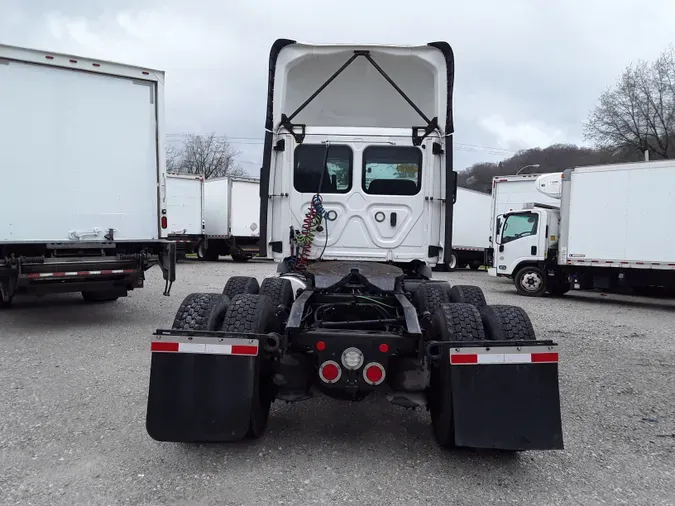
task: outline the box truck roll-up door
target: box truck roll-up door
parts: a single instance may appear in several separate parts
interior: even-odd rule
[[[44,65],[5,60],[0,66],[0,186],[3,190],[0,202],[0,242],[102,240],[109,229],[114,229],[115,240],[140,240],[157,239],[159,234],[156,86],[154,82]]]

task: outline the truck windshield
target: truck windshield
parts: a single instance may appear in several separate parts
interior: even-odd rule
[[[414,195],[419,192],[421,185],[422,153],[417,147],[394,146],[370,146],[365,149],[363,155],[363,189],[367,194],[388,195]]]
[[[327,170],[321,183],[321,174],[324,170],[323,165],[327,147],[323,144],[302,144],[295,149],[294,156],[294,189],[301,193],[314,193],[318,191],[322,193],[346,193],[351,189],[352,169],[352,151],[349,146],[341,145],[331,145],[328,153]],[[319,183],[323,187],[319,190]]]
[[[521,214],[513,214],[507,217],[504,223],[501,243],[505,244],[520,238],[528,236],[536,235],[538,226],[538,215],[531,213],[525,213]]]

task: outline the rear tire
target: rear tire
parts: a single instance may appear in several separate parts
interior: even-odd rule
[[[221,326],[230,302],[229,297],[225,295],[216,293],[192,293],[185,297],[178,309],[171,329],[201,331],[199,330],[212,331],[219,330]]]
[[[287,279],[275,277],[271,277],[269,278],[265,278],[260,286],[259,294],[268,296],[276,307],[283,306],[290,309],[294,301],[293,287],[290,281]]]
[[[487,305],[480,310],[482,322],[488,340],[495,340],[499,341],[504,340],[537,340],[533,326],[529,317],[523,308],[517,306],[503,305]]]
[[[536,266],[525,266],[518,271],[515,276],[514,281],[518,293],[525,296],[536,297],[542,296],[547,291],[547,282],[546,275],[542,269]]]
[[[248,260],[252,257],[244,253],[238,254],[240,253],[237,254],[233,254],[231,255],[234,262],[239,263],[244,263],[248,261]]]
[[[206,247],[204,242],[202,242],[199,247],[197,253],[198,258],[203,261],[207,261],[211,262],[219,260],[219,252],[216,248],[212,247],[210,248]]]
[[[446,448],[454,448],[454,423],[450,366],[446,354],[431,368],[430,385],[427,396],[434,437],[439,445]],[[472,341],[485,340],[485,333],[479,312],[474,305],[461,303],[441,304],[433,315],[429,338],[433,340],[444,341]]]
[[[567,277],[561,277],[557,276],[553,278],[549,278],[547,288],[548,293],[552,296],[561,296],[565,294],[570,291],[571,287],[571,283]]]
[[[230,297],[231,299],[237,295],[244,294],[258,294],[260,289],[259,284],[256,278],[247,276],[232,276],[227,281],[222,293]]]
[[[275,308],[270,298],[265,295],[255,294],[240,294],[233,298],[224,319],[221,330],[228,332],[243,333],[258,333],[263,334],[282,331],[281,325],[275,313]],[[271,404],[276,395],[276,389],[272,381],[272,375],[262,355],[259,354],[256,360],[254,388],[251,402],[249,428],[246,437],[256,439],[263,435],[267,427]]]
[[[416,291],[413,297],[413,303],[419,314],[421,314],[427,311],[432,314],[442,304],[451,302],[449,295],[449,285],[446,283],[423,283]]]
[[[478,310],[487,305],[487,302],[484,293],[480,287],[469,285],[455,285],[450,289],[449,294],[451,301],[457,303],[465,303],[474,305]]]

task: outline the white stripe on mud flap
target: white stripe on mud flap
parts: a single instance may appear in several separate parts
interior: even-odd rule
[[[477,358],[477,363],[481,364],[485,364],[504,363],[504,354],[479,354]]]
[[[207,345],[203,344],[191,343],[178,343],[178,352],[185,353],[205,353],[205,349]]]

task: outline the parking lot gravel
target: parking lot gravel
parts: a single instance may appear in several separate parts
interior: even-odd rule
[[[155,328],[169,327],[182,298],[193,291],[221,291],[228,276],[246,274],[261,278],[274,273],[274,264],[261,260],[238,265],[225,258],[216,263],[180,262],[171,297],[162,296],[163,283],[159,268],[150,269],[146,286],[111,304],[86,305],[78,294],[16,299],[13,307],[0,313],[0,504],[53,505],[249,505],[373,504],[390,505],[582,504],[675,505],[675,301],[574,291],[561,299],[520,297],[511,283],[474,271],[433,274],[456,283],[482,286],[489,303],[522,305],[529,313],[538,336],[561,343],[560,381],[565,450],[507,455],[489,452],[440,450],[433,441],[428,413],[395,407],[379,396],[354,404],[318,397],[299,404],[273,404],[268,431],[261,440],[234,444],[191,445],[154,442],[145,431],[145,414],[150,358],[150,335]]]

